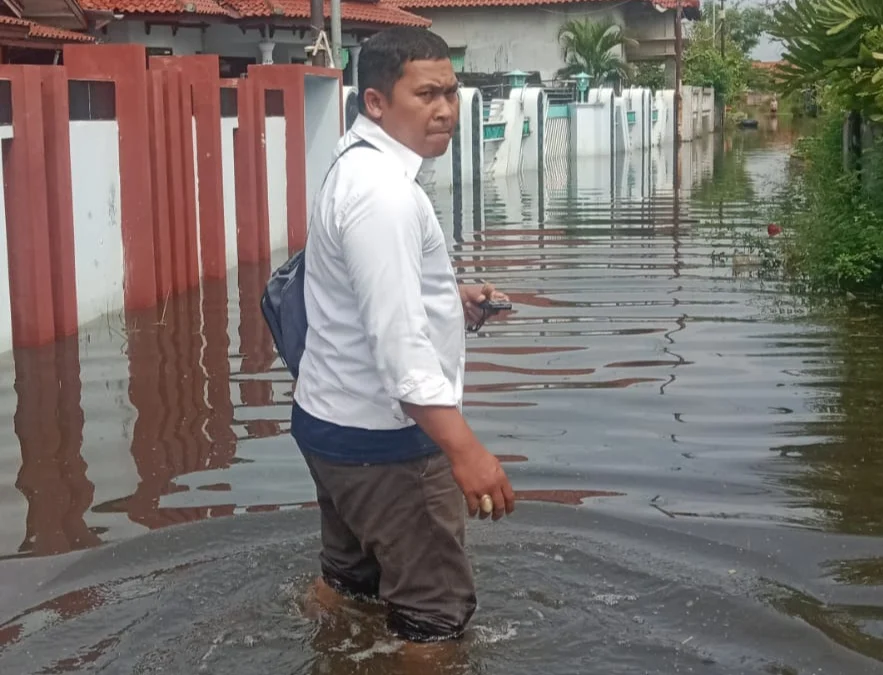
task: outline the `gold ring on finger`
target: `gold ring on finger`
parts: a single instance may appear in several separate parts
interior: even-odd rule
[[[480,503],[481,509],[484,513],[489,514],[493,512],[494,505],[491,496],[487,494],[482,496]]]

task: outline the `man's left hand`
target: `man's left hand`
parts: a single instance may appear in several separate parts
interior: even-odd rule
[[[485,300],[490,299],[494,301],[508,302],[508,297],[503,293],[496,290],[492,284],[486,283],[483,285],[460,285],[460,294],[463,305],[464,313],[468,324],[475,325],[482,321],[483,311],[480,306]]]

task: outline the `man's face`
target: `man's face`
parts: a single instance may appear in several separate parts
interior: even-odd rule
[[[389,98],[372,88],[366,92],[365,101],[368,115],[391,136],[424,158],[435,158],[445,153],[451,140],[458,121],[460,107],[457,80],[450,59],[409,61],[403,68],[403,75],[396,83]]]

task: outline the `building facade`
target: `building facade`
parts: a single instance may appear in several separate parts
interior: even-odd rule
[[[98,43],[146,45],[148,55],[171,56],[205,54],[219,54],[222,77],[241,77],[251,64],[304,64],[311,58],[306,48],[312,45],[310,29],[310,0],[197,0],[193,2],[174,0],[79,0],[87,15],[93,19],[92,34]],[[341,3],[343,52],[341,62],[334,65],[345,70],[345,80],[350,82],[359,42],[382,28],[395,25],[430,26],[429,20],[399,8],[387,0],[345,0]],[[326,20],[330,9],[326,3]]]
[[[477,73],[498,73],[516,70],[539,72],[542,80],[552,80],[565,61],[558,40],[558,30],[569,19],[612,20],[624,28],[625,35],[637,41],[637,46],[628,48],[618,55],[628,62],[655,61],[673,65],[675,52],[675,0],[547,0],[540,2],[533,0],[395,0],[399,6],[430,20],[433,31],[445,38],[452,50],[458,70]],[[699,0],[682,0],[686,19],[698,16]]]

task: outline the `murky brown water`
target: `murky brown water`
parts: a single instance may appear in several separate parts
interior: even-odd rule
[[[484,198],[436,196],[459,273],[492,281],[512,296],[517,311],[470,337],[466,413],[490,448],[503,457],[520,499],[515,516],[500,524],[474,523],[468,533],[480,590],[480,610],[464,644],[427,664],[407,662],[371,610],[353,612],[320,627],[302,616],[298,602],[316,569],[317,521],[311,484],[287,430],[292,387],[263,326],[257,302],[270,265],[241,268],[226,284],[210,284],[151,313],[105,320],[60,346],[0,358],[0,673],[219,673],[243,674],[439,672],[512,673],[883,673],[883,414],[883,316],[868,308],[819,316],[744,257],[745,234],[767,236],[763,205],[786,174],[789,134],[784,131],[736,134],[721,150],[713,139],[694,143],[681,159],[683,190],[675,205],[670,155],[550,166],[541,185],[536,176],[486,184]]]

